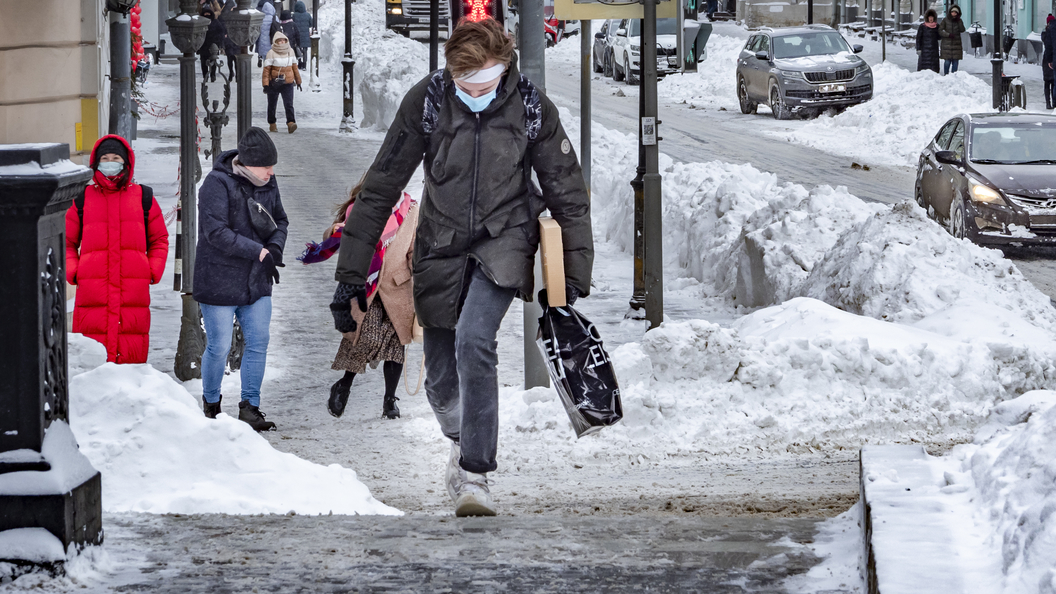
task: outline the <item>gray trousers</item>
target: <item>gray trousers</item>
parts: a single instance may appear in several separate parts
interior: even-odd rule
[[[460,443],[461,455],[460,466],[468,472],[485,473],[496,470],[498,420],[497,331],[516,293],[515,289],[501,288],[488,279],[478,266],[474,266],[465,291],[458,321],[455,330],[424,328],[424,350],[426,370],[425,388],[429,402],[445,436]]]

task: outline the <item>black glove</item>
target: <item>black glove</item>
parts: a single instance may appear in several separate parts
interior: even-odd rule
[[[277,245],[273,244],[268,244],[266,247],[267,250],[272,257],[274,261],[276,267],[285,267],[283,260],[283,255],[281,249]]]
[[[297,84],[296,86],[298,91],[303,91],[300,84]]]
[[[367,311],[366,290],[364,285],[354,285],[343,283],[339,283],[334,295],[334,299],[330,305],[336,328],[339,332],[346,333],[356,331],[357,325],[351,314],[351,302],[353,298],[357,298],[359,309],[363,312]]]
[[[279,274],[277,270],[275,260],[270,252],[262,259],[262,263],[265,267],[266,277],[274,284],[279,284]]]
[[[573,306],[576,301],[580,295],[580,291],[573,286],[566,284],[565,290],[566,294],[566,302],[568,306]]]

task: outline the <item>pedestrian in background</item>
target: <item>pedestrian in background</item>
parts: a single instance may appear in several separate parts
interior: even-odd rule
[[[267,132],[252,126],[239,142],[237,149],[221,153],[199,190],[198,235],[194,273],[194,299],[200,304],[207,342],[201,365],[203,392],[203,410],[206,418],[215,418],[221,411],[221,384],[231,345],[234,320],[238,318],[245,340],[245,350],[241,366],[241,398],[238,418],[259,432],[276,427],[260,410],[260,391],[266,365],[272,307],[272,285],[278,283],[288,224],[274,173],[278,153]]]
[[[391,419],[399,418],[396,393],[405,363],[405,346],[413,340],[414,314],[412,273],[413,241],[418,218],[418,205],[404,192],[402,197],[393,209],[374,251],[367,274],[365,300],[362,307],[353,307],[351,311],[357,329],[344,335],[332,366],[333,370],[346,372],[331,387],[327,410],[335,417],[340,417],[344,412],[355,375],[365,373],[368,364],[373,368],[383,361],[385,385],[382,416]],[[334,224],[324,233],[324,240],[357,226],[356,220],[348,217],[362,188],[362,180],[351,190],[349,199],[338,208]]]
[[[275,10],[274,6],[270,0],[260,0],[256,9],[264,13],[259,36],[257,41],[256,48],[258,56],[258,67],[263,66],[263,61],[270,50],[272,45],[271,30],[271,26],[275,17]]]
[[[210,20],[204,41],[198,52],[200,58],[203,80],[216,81],[216,64],[209,68],[209,61],[211,54],[211,47],[215,45],[217,49],[217,57],[224,53],[228,59],[229,81],[234,79],[234,61],[231,49],[234,43],[229,39],[226,26],[212,9],[207,8],[202,11],[202,16]]]
[[[311,29],[314,23],[310,14],[308,14],[304,1],[296,0],[293,18],[298,30],[299,48],[299,66],[301,70],[307,69],[308,53],[311,37]]]
[[[1054,58],[1054,52],[1056,52],[1056,17],[1050,13],[1047,17],[1047,24],[1042,33],[1043,51],[1042,64],[1046,105],[1046,109],[1050,110],[1056,108],[1056,84],[1054,84],[1054,70],[1053,66]]]
[[[940,60],[939,53],[939,34],[936,10],[928,9],[924,17],[924,21],[918,28],[916,39],[916,49],[918,57],[917,71],[930,70],[938,73]]]
[[[288,40],[289,46],[299,60],[300,56],[296,54],[300,51],[301,40],[300,39],[299,30],[293,19],[291,10],[282,10],[279,17],[273,21],[271,29],[272,43],[274,44],[275,35],[280,32],[284,34]]]
[[[940,57],[943,61],[943,75],[958,71],[959,60],[963,59],[962,34],[967,31],[961,18],[961,10],[958,6],[952,5],[939,26],[940,44]]]
[[[266,57],[262,74],[262,82],[264,91],[267,96],[267,117],[270,132],[277,132],[276,108],[280,95],[283,103],[288,131],[291,135],[297,128],[293,103],[294,93],[294,87],[300,90],[302,81],[297,64],[297,60],[286,36],[281,32],[276,32],[271,48]]]
[[[429,74],[406,94],[348,218],[357,224],[343,231],[336,277],[338,284],[331,307],[337,330],[350,333],[357,328],[351,308],[364,311],[369,269],[381,234],[410,177],[425,160],[425,186],[414,249],[414,306],[424,334],[427,397],[444,435],[452,442],[444,479],[457,516],[495,515],[487,474],[496,470],[498,428],[497,331],[514,297],[533,299],[535,255],[539,244],[539,215],[546,208],[561,226],[569,303],[589,293],[593,256],[590,202],[577,158],[553,103],[517,70],[513,42],[493,18],[477,22],[461,21],[445,44],[446,67]],[[541,193],[532,182],[532,169],[538,177]]]
[[[106,347],[107,361],[119,363],[146,363],[149,348],[150,314],[150,285],[160,283],[168,255],[168,233],[161,210],[149,187],[137,185],[133,180],[135,160],[133,151],[126,140],[116,135],[106,135],[97,142],[90,156],[91,167],[94,171],[92,182],[66,213],[66,276],[69,283],[78,287],[73,315],[72,330],[100,342]]]

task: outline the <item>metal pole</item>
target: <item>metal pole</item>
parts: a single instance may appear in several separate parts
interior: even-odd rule
[[[644,176],[646,169],[645,162],[646,158],[642,135],[642,127],[639,123],[638,130],[638,164],[636,170],[636,176],[630,183],[633,190],[634,220],[633,225],[633,293],[629,304],[631,308],[626,317],[641,319],[645,303],[644,256],[645,247],[644,240]],[[645,101],[644,78],[640,72],[639,81],[639,116],[645,113]]]
[[[354,61],[351,54],[352,33],[351,28],[351,0],[344,0],[345,6],[345,53],[342,59],[343,115],[339,130],[345,132],[349,132],[353,130],[355,122],[354,117]]]
[[[993,108],[1000,111],[1002,109],[1003,73],[1002,42],[1001,36],[1002,20],[1002,9],[1001,0],[994,0],[993,13],[994,26],[993,29],[993,36],[994,50],[991,61],[992,69],[992,96]]]
[[[807,24],[813,24],[813,0],[807,0]]]
[[[237,103],[237,135],[240,140],[252,125],[252,86],[250,81],[252,65],[249,46],[242,46],[236,58]]]
[[[131,48],[129,16],[112,10],[109,14],[110,28],[111,89],[110,98],[109,133],[118,135],[126,139],[130,139],[132,126],[131,105]]]
[[[200,313],[197,302],[193,298],[193,278],[196,244],[196,204],[195,177],[197,154],[196,140],[197,132],[195,118],[196,99],[195,94],[195,54],[185,53],[179,58],[180,68],[181,123],[180,144],[180,177],[181,237],[183,244],[181,248],[182,310],[180,335],[174,365],[174,374],[182,381],[201,377],[200,364],[205,344],[200,325]]]
[[[593,39],[591,24],[591,20],[580,20],[581,52],[581,148],[580,152],[581,166],[586,186],[589,195],[591,191],[591,124],[592,120],[591,109],[591,82],[593,70],[591,60],[592,45]]]
[[[644,256],[644,277],[646,317],[649,321],[651,328],[657,328],[663,321],[662,195],[662,180],[659,172],[658,127],[660,123],[658,119],[657,79],[656,0],[644,0],[644,17],[642,27],[640,74],[644,83],[644,111],[641,123],[646,169],[643,177]]]
[[[882,61],[886,62],[886,0],[880,0],[881,8],[881,31],[882,53]]]
[[[439,16],[439,0],[430,0],[430,18],[429,41],[429,64],[430,73],[438,69],[438,38]]]
[[[543,28],[543,0],[521,0],[519,17],[520,43],[520,70],[545,94],[545,64],[544,60],[545,42]],[[542,313],[542,309],[539,303],[535,300],[525,303],[523,308],[524,360],[524,376],[526,389],[549,386],[549,377],[546,364],[535,342],[538,331],[538,320]],[[534,272],[536,289],[542,288],[542,274],[541,261],[537,253]]]
[[[320,0],[313,0],[312,29],[310,34],[311,52],[311,61],[309,64],[310,81],[309,85],[313,92],[321,92],[319,77],[319,46],[320,38],[318,18],[318,7]]]

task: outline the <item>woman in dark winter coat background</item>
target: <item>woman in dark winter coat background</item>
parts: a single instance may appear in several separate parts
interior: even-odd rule
[[[221,410],[221,382],[230,350],[234,319],[238,318],[245,340],[245,350],[241,366],[241,398],[238,418],[259,431],[273,429],[275,425],[259,410],[261,384],[265,373],[271,315],[272,284],[278,282],[288,223],[272,168],[277,162],[277,150],[265,131],[252,126],[239,142],[237,149],[221,153],[199,191],[198,233],[193,297],[200,305],[208,343],[202,358],[203,408],[206,417],[214,419]],[[260,216],[273,221],[265,231],[251,216],[251,208]]]
[[[1046,105],[1046,109],[1052,109],[1056,108],[1056,85],[1054,85],[1054,53],[1056,53],[1056,18],[1051,13],[1047,17],[1047,27],[1042,31],[1043,51],[1042,64]]]
[[[963,51],[961,33],[967,31],[961,18],[961,10],[958,6],[954,5],[949,8],[946,16],[939,25],[940,45],[940,57],[943,61],[943,75],[958,71],[959,60],[963,59]]]
[[[301,70],[307,69],[308,53],[311,37],[311,29],[314,23],[310,14],[308,14],[306,7],[303,1],[297,0],[292,17],[298,29],[299,43],[299,65]]]
[[[206,8],[201,15],[211,20],[203,43],[197,52],[200,58],[203,80],[207,77],[214,81],[216,77],[215,68],[210,71],[208,64],[212,45],[216,45],[219,55],[226,55],[228,59],[229,80],[234,80],[234,55],[238,53],[238,49],[229,38],[226,26],[220,18],[211,9]]]
[[[939,35],[936,10],[930,9],[925,13],[924,22],[919,26],[916,38],[916,47],[918,58],[917,71],[930,70],[938,73],[940,60],[939,53]]]
[[[126,140],[116,135],[107,135],[98,141],[89,158],[94,173],[93,183],[86,187],[83,202],[83,220],[76,204],[66,214],[66,248],[67,282],[77,286],[72,330],[102,343],[107,348],[107,361],[119,363],[146,363],[149,348],[150,314],[150,285],[160,282],[168,255],[168,233],[160,207],[151,196],[148,213],[143,212],[144,188],[132,181],[135,162],[134,154]]]

